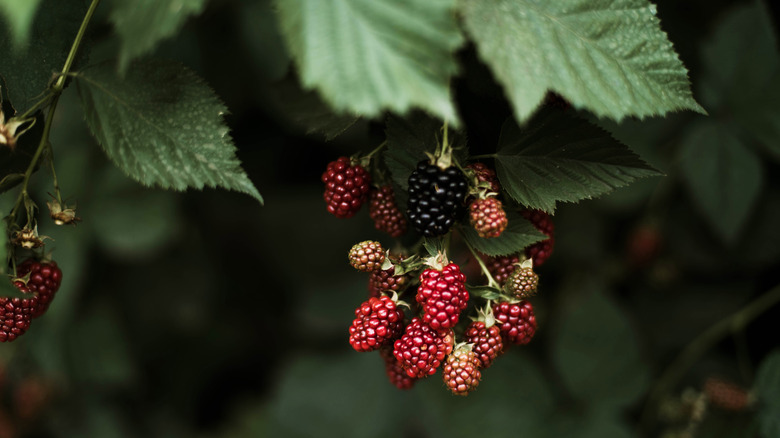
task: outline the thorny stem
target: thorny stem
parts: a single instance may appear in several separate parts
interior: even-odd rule
[[[51,98],[51,103],[48,114],[45,120],[44,130],[39,144],[24,175],[22,189],[12,210],[10,216],[14,223],[16,220],[16,215],[19,208],[25,199],[29,198],[28,191],[29,180],[42,154],[43,150],[47,147],[53,119],[59,98],[64,88],[66,78],[69,74],[89,22],[93,15],[95,10],[100,2],[100,0],[92,0],[71,47],[61,72],[58,78],[51,88],[49,94],[34,105],[32,109],[37,110],[37,108],[43,105],[47,99]],[[27,223],[30,224],[29,211]],[[27,117],[30,110],[24,113]]]
[[[707,351],[730,333],[736,333],[742,330],[751,322],[767,310],[780,302],[780,285],[777,285],[733,314],[719,321],[706,330],[688,344],[685,348],[665,370],[652,389],[645,404],[640,420],[640,425],[644,431],[648,428],[652,414],[661,398],[669,392],[684,375],[687,370]]]

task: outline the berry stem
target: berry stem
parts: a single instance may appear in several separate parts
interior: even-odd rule
[[[363,157],[364,158],[369,158],[371,157],[378,152],[387,145],[387,140],[384,140],[379,146]]]
[[[647,429],[650,424],[651,416],[662,397],[670,391],[684,375],[687,370],[707,351],[725,337],[732,333],[737,333],[741,331],[751,322],[767,310],[780,303],[780,285],[777,285],[748,304],[738,311],[714,324],[690,342],[665,370],[652,388],[645,403],[639,424],[642,429]]]
[[[476,251],[468,241],[464,237],[463,241],[474,257],[478,263],[483,273],[488,279],[488,286],[501,290],[501,288],[490,272],[482,259]]]
[[[50,87],[49,95],[35,104],[34,109],[42,105],[47,99],[51,98],[51,104],[45,121],[43,133],[39,144],[24,175],[21,191],[10,214],[12,222],[16,224],[16,215],[19,208],[26,199],[29,199],[28,188],[30,178],[38,163],[43,151],[49,144],[49,137],[54,116],[59,98],[64,89],[66,77],[68,76],[89,22],[93,15],[95,10],[100,2],[100,0],[92,0],[70,49],[64,65],[60,74],[55,83]],[[27,211],[28,216],[27,220],[28,226],[31,222],[31,216],[29,207]],[[25,114],[29,114],[29,109]]]
[[[47,146],[48,151],[50,168],[52,175],[56,201],[61,205],[62,204],[62,200],[54,163],[53,153],[53,149],[50,142],[48,142],[48,148]]]
[[[39,100],[31,107],[24,112],[19,118],[20,120],[24,120],[31,117],[37,111],[48,103],[49,103],[53,95],[52,91],[47,90],[44,97]]]

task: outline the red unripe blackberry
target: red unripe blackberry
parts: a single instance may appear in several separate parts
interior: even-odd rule
[[[408,191],[409,195],[407,213],[410,222],[418,232],[425,236],[437,236],[446,234],[452,226],[465,212],[464,202],[468,191],[468,184],[464,175],[457,167],[453,166],[443,169],[426,161],[421,161],[408,179]]]
[[[501,201],[494,197],[484,199],[479,199],[475,200],[469,205],[470,217],[470,222],[481,238],[492,238],[499,237],[507,227],[508,223],[507,217],[502,205]]]
[[[352,165],[349,157],[341,157],[329,164],[321,178],[325,185],[324,198],[326,202],[328,212],[340,218],[348,218],[353,216],[367,199],[370,188],[371,179],[369,174],[360,164]]]
[[[407,221],[403,214],[399,209],[395,200],[395,195],[392,186],[383,186],[376,190],[372,190],[369,196],[369,215],[373,219],[376,229],[387,233],[392,237],[399,237],[407,231]]]
[[[709,377],[705,382],[704,387],[704,391],[710,403],[724,410],[736,412],[745,410],[751,403],[751,398],[748,392],[741,386],[718,377]]]
[[[650,265],[659,255],[663,246],[663,235],[656,225],[646,224],[637,227],[633,229],[627,240],[626,245],[627,259],[632,266],[641,268]]]
[[[466,346],[465,348],[458,348],[446,358],[443,370],[443,379],[445,384],[453,394],[464,396],[477,387],[481,379],[480,365],[480,361],[477,354]]]
[[[480,361],[482,369],[490,366],[495,359],[503,352],[503,343],[500,329],[498,325],[493,325],[487,328],[485,322],[481,321],[473,321],[467,328],[464,334],[465,338],[465,342],[473,344],[472,350],[476,353]]]
[[[420,284],[417,292],[416,299],[423,307],[422,321],[435,330],[445,330],[453,328],[458,322],[460,314],[466,306],[470,295],[465,288],[466,277],[455,263],[450,263],[440,271],[435,269],[425,269],[420,276]]]
[[[355,311],[355,317],[349,330],[349,342],[356,351],[360,352],[373,351],[385,345],[389,345],[403,333],[404,313],[396,307],[396,303],[390,298],[384,295],[378,298],[372,297],[360,305]]]
[[[386,270],[375,270],[370,273],[368,285],[369,295],[378,297],[383,292],[393,291],[399,293],[406,287],[409,281],[409,277],[405,275],[395,276],[395,268],[394,266]]]
[[[394,356],[398,360],[408,376],[415,378],[423,378],[434,373],[446,356],[452,351],[454,335],[452,331],[440,332],[423,323],[420,318],[413,318],[401,338],[395,341],[393,352]]]
[[[27,259],[17,267],[17,278],[22,278],[30,274],[26,284],[20,280],[15,282],[16,287],[23,292],[31,292],[37,294],[37,306],[34,310],[32,316],[35,318],[45,313],[53,299],[55,294],[60,287],[62,279],[62,273],[55,261],[47,262],[40,262],[33,259]]]
[[[354,245],[350,250],[348,256],[351,266],[358,270],[368,272],[380,270],[385,258],[385,253],[380,243],[375,241],[364,241]]]
[[[0,342],[10,342],[14,340],[25,333],[30,326],[34,311],[39,306],[38,297],[34,296],[30,298],[22,298],[0,297]]]
[[[468,164],[467,168],[473,170],[476,177],[479,182],[487,183],[490,187],[489,191],[496,193],[500,193],[501,188],[495,171],[487,166],[486,164],[479,162]]]
[[[492,308],[497,324],[500,328],[503,339],[512,344],[523,345],[529,343],[536,331],[537,325],[532,305],[527,301],[523,301],[518,303],[509,303],[507,302],[495,303]]]
[[[538,242],[526,248],[525,253],[527,258],[532,259],[535,267],[540,266],[549,258],[552,253],[554,246],[554,225],[550,216],[546,213],[540,210],[525,210],[520,213],[535,226],[535,228],[549,237],[548,239]]]
[[[398,388],[404,390],[411,389],[417,380],[407,375],[400,362],[393,356],[393,347],[384,347],[380,349],[380,354],[385,363],[387,376],[391,383]]]
[[[531,267],[527,267],[517,266],[505,283],[504,289],[512,296],[519,299],[524,299],[535,295],[537,292],[539,277],[533,270]]]
[[[494,257],[489,257],[485,260],[488,270],[498,284],[503,285],[514,270],[515,268],[515,264],[519,262],[519,256],[515,254],[516,255],[510,255]]]

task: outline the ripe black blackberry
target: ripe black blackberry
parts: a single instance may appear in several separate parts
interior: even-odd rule
[[[447,233],[452,226],[465,212],[464,201],[468,191],[468,183],[463,173],[455,166],[449,166],[445,170],[427,161],[421,161],[408,179],[409,193],[407,216],[416,230],[425,236],[439,236]]]

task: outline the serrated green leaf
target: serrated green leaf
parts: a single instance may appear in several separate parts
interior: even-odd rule
[[[393,181],[405,191],[408,187],[408,179],[410,175],[416,168],[419,162],[428,158],[426,153],[433,154],[438,146],[443,140],[443,123],[439,120],[419,112],[415,112],[405,118],[390,116],[387,121],[385,132],[387,139],[387,148],[383,153],[386,164],[391,173]],[[461,158],[465,156],[466,146],[466,138],[461,132],[448,129],[448,140],[454,150],[456,157]]]
[[[387,109],[403,114],[415,107],[421,108],[453,123],[458,123],[449,88],[449,79],[458,69],[452,53],[463,41],[453,13],[456,0],[406,0],[398,2],[379,2],[372,0],[277,0],[280,27],[299,70],[304,88],[318,90],[336,111],[375,117]]]
[[[582,400],[601,407],[620,408],[630,404],[643,394],[649,381],[649,370],[640,357],[637,335],[623,312],[601,292],[602,286],[590,280],[576,282],[577,298],[570,301],[558,319],[559,323],[555,331],[553,345],[553,359],[564,381],[571,392]]]
[[[121,41],[119,56],[119,70],[124,73],[132,60],[152,51],[160,41],[175,35],[181,28],[189,17],[200,14],[205,6],[207,0],[117,0],[113,2],[110,18]]]
[[[356,123],[360,119],[355,116],[335,113],[328,105],[324,103],[316,92],[302,90],[297,82],[292,80],[278,82],[274,88],[274,93],[281,113],[289,119],[296,125],[305,130],[307,134],[322,134],[327,142],[342,134]]]
[[[769,12],[763,2],[756,1],[731,11],[718,26],[709,41],[702,47],[702,59],[706,67],[698,86],[703,100],[715,115],[723,114],[724,118],[734,119],[769,152],[780,161],[780,56]]]
[[[383,379],[382,359],[377,355],[346,354],[348,355],[310,356],[297,358],[285,367],[284,374],[280,379],[272,407],[273,419],[283,432],[277,436],[318,436],[331,431],[342,437],[397,437],[394,426],[397,415],[408,414],[410,409],[403,394]],[[301,421],[303,415],[307,420]]]
[[[759,406],[758,419],[763,438],[773,438],[780,437],[780,350],[775,350],[762,361],[758,371],[754,389],[760,401]]]
[[[125,173],[143,184],[179,190],[189,188],[220,187],[248,194],[262,202],[262,198],[241,167],[222,117],[227,110],[210,88],[195,74],[180,64],[168,61],[157,60],[134,64],[124,78],[120,78],[109,63],[104,63],[76,75],[76,81],[89,127],[108,155]]]
[[[682,173],[692,199],[721,238],[728,243],[734,242],[743,228],[759,196],[763,183],[763,168],[759,159],[728,127],[708,122],[702,122],[691,127],[682,141],[680,152],[680,162]]]
[[[584,0],[460,0],[460,7],[466,28],[474,40],[481,57],[502,84],[513,106],[516,119],[521,122],[529,119],[549,89],[557,92],[578,108],[586,108],[597,114],[618,120],[631,115],[641,117],[664,114],[670,111],[688,109],[706,113],[692,97],[687,72],[659,24],[654,5],[646,0],[611,0],[595,2]]]
[[[496,300],[501,297],[501,293],[496,289],[491,287],[485,286],[472,286],[466,285],[467,289],[471,296],[475,296],[480,297],[486,300]]]
[[[4,16],[13,34],[14,46],[18,48],[24,46],[28,41],[32,24],[38,7],[41,0],[0,0],[0,11]]]
[[[60,72],[75,37],[88,4],[86,0],[63,1],[59,0],[42,0],[34,19],[27,44],[15,49],[13,37],[8,27],[0,26],[0,75],[4,81],[0,80],[0,84],[8,94],[8,98],[18,113],[22,113],[29,109],[46,90],[54,72]],[[84,52],[83,44],[80,53]]]
[[[521,129],[511,118],[504,125],[501,132],[496,159],[497,176],[508,195],[527,207],[553,213],[557,201],[573,202],[598,196],[625,185],[639,178],[661,174],[643,161],[627,147],[611,137],[609,133],[583,120],[556,110],[547,109],[540,112]]]
[[[508,221],[508,226],[499,237],[491,238],[484,238],[480,237],[474,228],[469,226],[463,225],[459,229],[465,240],[473,247],[482,253],[491,256],[497,256],[515,254],[520,252],[526,247],[549,237],[539,231],[527,220],[515,212],[511,211],[507,213]]]
[[[263,77],[273,81],[282,79],[289,69],[290,57],[286,49],[276,21],[272,0],[244,0],[237,18],[242,32],[243,40],[247,45],[256,70]]]

